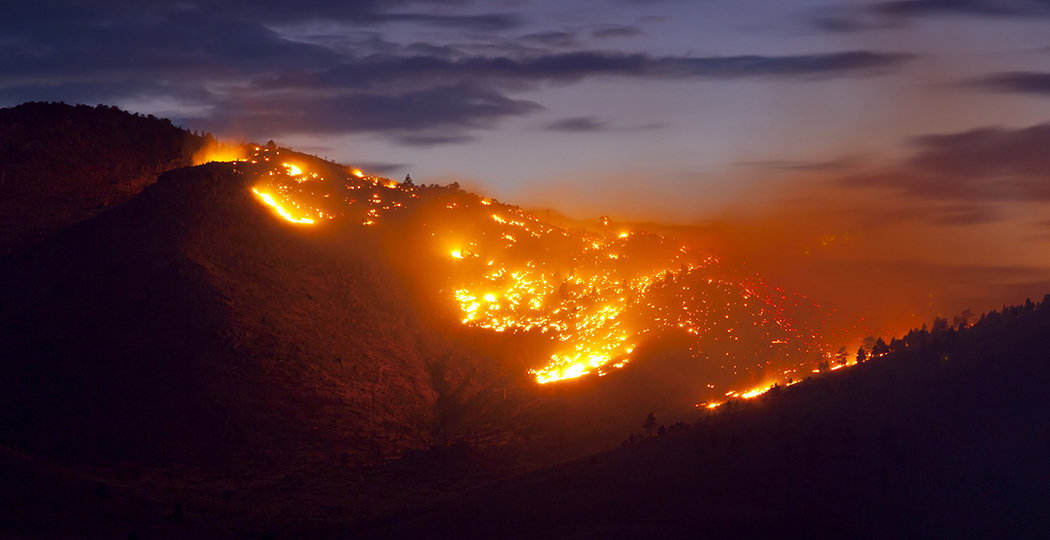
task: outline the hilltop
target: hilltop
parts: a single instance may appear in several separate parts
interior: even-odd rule
[[[15,107],[0,109],[0,256],[53,235],[67,226],[94,216],[129,200],[155,181],[159,173],[192,164],[192,156],[207,143],[207,137],[195,135],[173,125],[169,120],[129,113],[112,106],[67,105],[62,103],[30,102]]]

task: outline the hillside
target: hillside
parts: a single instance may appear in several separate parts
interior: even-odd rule
[[[176,168],[202,140],[162,121],[100,107],[30,104],[2,112],[41,119],[21,124],[3,156],[19,170],[20,194],[6,201],[27,216],[41,208],[40,228],[12,227],[14,251],[0,259],[0,466],[13,481],[0,484],[0,500],[19,510],[0,514],[0,529],[26,537],[111,537],[132,526],[168,537],[282,536],[327,538],[348,531],[384,536],[566,536],[605,533],[640,537],[653,524],[669,535],[771,531],[782,521],[810,524],[848,498],[885,514],[842,513],[841,530],[905,511],[872,495],[890,493],[904,505],[927,504],[891,490],[918,490],[922,497],[944,499],[944,493],[919,489],[916,464],[948,483],[964,466],[989,471],[990,483],[1014,485],[1019,472],[988,456],[990,450],[961,436],[969,421],[984,441],[1018,440],[1008,466],[1026,463],[1034,449],[1013,424],[993,424],[982,406],[1017,419],[1024,400],[1043,406],[1035,391],[1047,381],[1033,358],[1045,358],[1046,303],[990,316],[972,328],[919,333],[891,343],[895,354],[785,388],[827,362],[840,335],[824,321],[825,309],[665,236],[604,222],[598,230],[564,228],[507,204],[450,186],[403,184],[269,144],[227,148],[231,162]],[[538,469],[616,447],[652,412],[673,434],[543,471]],[[715,529],[699,529],[688,505],[704,507]],[[889,520],[886,531],[912,531],[916,523]],[[957,457],[931,468],[937,448]],[[947,499],[924,517],[963,504]],[[40,180],[41,189],[27,189],[26,178]]]
[[[992,313],[970,328],[915,331],[908,336],[909,347],[846,370],[768,393],[757,403],[735,402],[663,436],[508,480],[373,525],[356,538],[903,538],[1037,538],[1050,526],[1045,509],[1050,501],[1050,422],[1045,413],[1050,407],[1050,294],[1037,306],[1031,303]],[[639,426],[646,412],[638,411]]]
[[[32,102],[0,110],[0,257],[18,248],[51,236],[65,227],[128,201],[166,170],[191,165],[193,156],[207,141],[171,124],[168,120],[131,114],[114,107]]]
[[[245,178],[228,163],[172,170],[130,202],[70,228],[0,266],[0,442],[92,474],[112,478],[176,474],[211,494],[229,489],[230,482],[272,486],[288,476],[338,484],[355,481],[350,473],[413,449],[427,449],[442,434],[438,418],[478,392],[463,380],[485,384],[486,372],[420,324],[417,309],[382,267],[372,241],[335,229],[305,236],[273,220],[267,211],[246,195]],[[396,486],[383,486],[360,510],[365,512],[407,495]],[[352,496],[366,497],[367,488]]]

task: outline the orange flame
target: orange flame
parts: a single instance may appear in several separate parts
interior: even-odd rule
[[[210,162],[223,162],[242,161],[246,160],[247,156],[246,148],[239,145],[227,145],[216,141],[206,145],[195,153],[192,158],[194,166]]]
[[[266,204],[270,206],[283,218],[293,223],[302,224],[313,224],[314,220],[304,217],[300,218],[296,218],[289,213],[281,204],[277,202],[271,194],[263,192],[261,192],[254,188],[251,190]]]

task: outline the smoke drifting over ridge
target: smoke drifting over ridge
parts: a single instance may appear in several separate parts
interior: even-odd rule
[[[411,171],[422,182],[459,182],[479,192],[540,209],[552,208],[580,218],[608,215],[618,222],[653,221],[646,228],[677,231],[699,245],[717,245],[727,263],[775,276],[841,314],[865,318],[872,331],[894,333],[967,308],[982,311],[1040,293],[1048,277],[1045,159],[1041,157],[1047,115],[1043,53],[1047,10],[1042,2],[882,2],[833,8],[816,2],[775,3],[759,16],[740,5],[720,9],[675,2],[629,2],[498,4],[478,2],[392,1],[291,4],[233,1],[214,5],[104,2],[84,6],[56,0],[10,7],[2,25],[10,39],[0,44],[0,100],[51,99],[114,103],[242,140],[270,139],[346,162],[372,161],[382,167],[364,169],[398,178]]]

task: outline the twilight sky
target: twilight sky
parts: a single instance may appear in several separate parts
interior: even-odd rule
[[[271,140],[397,179],[410,171],[417,182],[459,182],[469,189],[528,207],[559,209],[567,215],[694,225],[690,233],[820,298],[862,302],[866,287],[894,287],[909,310],[917,322],[969,308],[983,311],[1050,290],[1050,0],[386,0],[322,1],[0,0],[0,107],[35,100],[114,104],[233,140]]]

